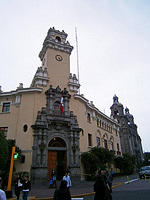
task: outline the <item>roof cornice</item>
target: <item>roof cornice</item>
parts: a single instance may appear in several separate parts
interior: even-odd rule
[[[23,93],[28,93],[33,92],[31,93],[36,92],[42,92],[43,89],[41,88],[20,88],[22,89],[18,89],[14,91],[4,92],[0,93],[0,97],[7,96],[15,95]]]
[[[90,104],[88,99],[87,99],[81,95],[77,94],[75,94],[74,97],[78,99],[79,99],[85,103],[87,107],[88,107],[92,110],[103,116],[103,117],[112,122],[119,126],[119,124],[114,120],[109,117],[103,113],[97,108],[92,104]]]

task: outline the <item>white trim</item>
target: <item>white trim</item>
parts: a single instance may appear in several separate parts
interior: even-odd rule
[[[23,89],[18,89],[15,91],[6,92],[0,93],[0,97],[7,96],[16,95],[17,94],[31,92],[42,92],[43,89],[41,88],[25,88]]]

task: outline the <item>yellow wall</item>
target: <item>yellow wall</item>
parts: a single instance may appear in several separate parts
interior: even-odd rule
[[[37,92],[31,93],[27,92],[29,93],[22,93],[21,96],[21,103],[19,104],[14,104],[15,101],[15,96],[12,96],[14,95],[8,97],[8,103],[10,100],[13,104],[11,104],[10,108],[10,112],[6,113],[2,113],[2,106],[0,106],[0,127],[8,127],[8,131],[7,136],[8,139],[15,139],[16,141],[16,146],[18,146],[22,151],[22,152],[25,156],[25,163],[20,164],[19,160],[14,162],[17,166],[17,170],[20,171],[30,171],[30,169],[32,161],[32,155],[33,135],[33,130],[31,126],[32,125],[34,124],[37,116],[38,111],[40,111],[41,107],[45,107],[46,106],[46,102],[45,93]],[[28,128],[27,132],[24,132],[23,128],[25,124],[29,127]],[[0,101],[3,102],[7,98],[5,97],[6,98],[1,98]]]
[[[50,78],[49,84],[53,84],[52,85],[55,89],[59,84],[59,86],[61,89],[68,88],[68,84],[70,72],[70,55],[64,52],[59,51],[51,49],[47,49],[47,53],[45,55],[46,64],[49,78]],[[62,61],[57,61],[55,57],[57,55],[61,55],[63,59]]]
[[[116,136],[116,132],[113,128],[111,133],[107,130],[99,127],[97,126],[97,122],[96,118],[92,117],[93,111],[92,109],[88,108],[84,102],[82,100],[76,99],[72,95],[70,103],[70,110],[73,110],[75,115],[77,116],[78,123],[80,128],[84,129],[83,133],[80,133],[80,152],[84,152],[90,150],[91,147],[88,146],[88,133],[92,134],[92,147],[96,146],[97,145],[96,141],[96,137],[100,137],[100,146],[103,147],[104,147],[103,137],[105,134],[109,137],[105,138],[107,139],[108,148],[110,149],[110,144],[109,142],[111,137],[115,138],[114,139],[113,144],[114,142],[114,150],[117,151],[117,144],[118,142],[120,147],[120,138],[118,133]],[[97,117],[102,118],[104,118],[102,119],[113,127],[115,123],[114,123],[100,115]],[[91,122],[90,124],[87,120],[87,113],[88,111],[91,115]]]

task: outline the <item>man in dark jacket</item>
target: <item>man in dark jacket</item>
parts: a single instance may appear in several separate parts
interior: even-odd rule
[[[94,191],[95,193],[94,200],[111,200],[112,198],[111,194],[108,187],[107,186],[106,179],[105,181],[105,176],[101,174],[101,171],[99,171],[96,181],[94,184]]]
[[[31,184],[29,180],[29,177],[24,177],[23,184],[22,188],[23,200],[27,200],[29,191],[31,190]]]
[[[67,182],[64,180],[62,180],[60,186],[58,190],[55,190],[54,196],[54,200],[71,200],[71,197],[70,192],[67,187]]]

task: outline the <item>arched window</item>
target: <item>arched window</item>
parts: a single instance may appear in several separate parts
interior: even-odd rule
[[[23,127],[23,131],[26,132],[27,132],[28,128],[27,124],[26,123]]]
[[[55,41],[61,42],[61,38],[58,36],[57,35],[55,39],[57,40]]]
[[[90,124],[91,122],[91,117],[90,113],[87,113],[87,120]]]
[[[57,101],[53,104],[53,109],[55,114],[59,114],[60,112],[60,103],[61,102]]]
[[[117,151],[120,151],[119,144],[117,142]]]
[[[58,137],[55,137],[49,142],[48,147],[66,147],[66,144],[64,140]]]

